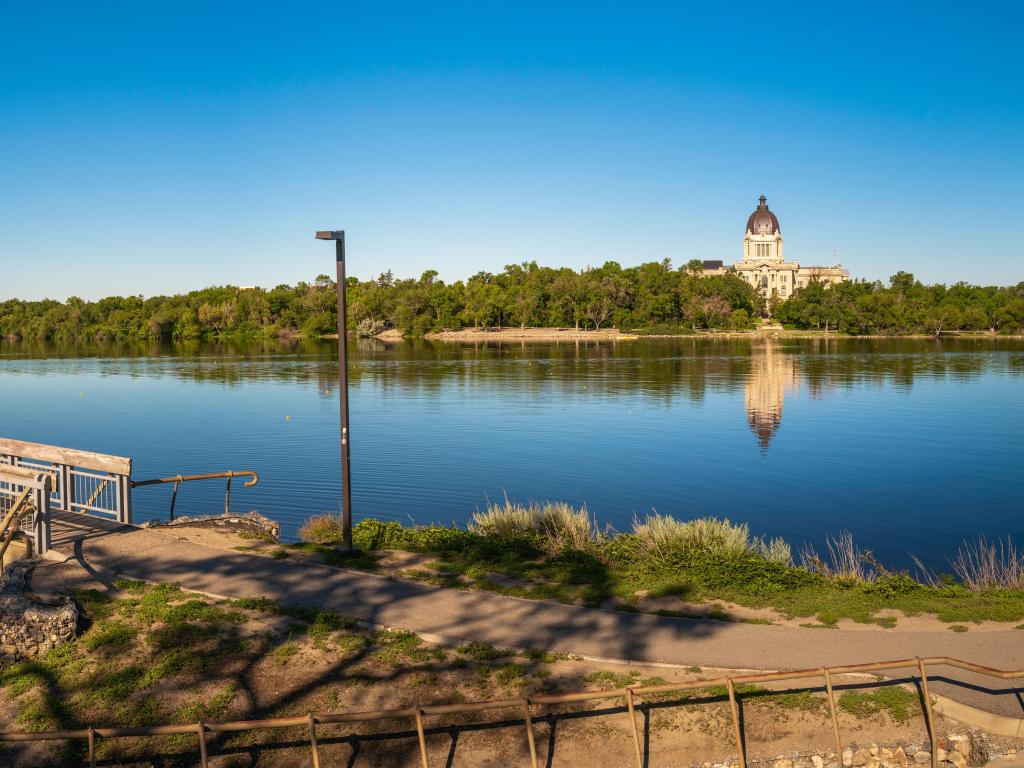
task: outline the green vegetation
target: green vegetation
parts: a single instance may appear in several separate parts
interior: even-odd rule
[[[401,709],[411,702],[443,703],[570,690],[666,685],[667,679],[621,668],[608,670],[563,654],[529,650],[518,656],[482,643],[468,643],[455,655],[403,630],[361,630],[349,616],[261,599],[219,601],[187,594],[173,586],[118,580],[112,594],[87,589],[75,593],[85,629],[81,636],[37,658],[0,670],[0,694],[12,713],[12,728],[40,731],[105,725],[136,726],[281,716],[322,710],[353,711],[373,706]],[[196,760],[193,735],[97,740],[98,759],[101,764],[134,764],[140,760],[172,765]],[[308,746],[285,735],[244,732],[210,738],[212,752],[271,750],[269,763],[285,765],[308,760]],[[15,758],[20,766],[79,765],[85,760],[83,743],[68,741],[39,745]],[[822,712],[824,698],[804,691],[778,692],[740,684],[739,695],[780,708]],[[882,691],[843,699],[844,708],[861,718],[887,711],[902,719],[914,705]],[[724,685],[645,696],[645,702],[678,702],[682,711],[696,714],[698,706],[726,707]],[[602,708],[595,702],[580,709]]]
[[[674,596],[689,602],[726,601],[753,608],[771,608],[789,618],[815,617],[809,626],[830,628],[843,618],[892,628],[898,618],[880,613],[893,608],[907,615],[934,614],[943,622],[1020,621],[1024,616],[1024,590],[1009,585],[989,586],[924,573],[915,578],[906,572],[892,573],[856,545],[847,533],[831,541],[824,557],[806,548],[795,563],[785,543],[751,536],[747,526],[707,519],[680,521],[659,514],[635,522],[631,533],[600,532],[586,513],[558,503],[517,506],[507,500],[475,516],[469,531],[452,527],[406,527],[399,523],[365,519],[354,527],[354,541],[368,559],[383,550],[404,550],[430,554],[437,559],[420,572],[407,570],[403,575],[443,585],[483,589],[515,596],[600,606],[611,601],[621,610],[637,610],[638,593],[654,597]],[[665,615],[689,615],[682,610],[658,610]],[[710,617],[731,620],[720,607]],[[1014,580],[1019,573],[1003,569]],[[321,546],[326,553],[333,551],[328,543]]]
[[[838,699],[838,707],[859,718],[867,718],[885,711],[897,723],[904,723],[920,713],[920,701],[918,695],[895,685],[890,685],[870,691],[846,691]]]
[[[348,278],[350,323],[359,335],[371,336],[392,327],[410,336],[463,327],[522,326],[596,328],[611,326],[650,333],[675,334],[703,329],[749,329],[765,304],[751,286],[734,274],[701,277],[699,260],[676,269],[667,260],[623,268],[616,261],[581,271],[540,266],[535,262],[509,265],[499,274],[483,272],[447,285],[430,269],[416,279],[396,279],[390,271],[368,281]],[[65,301],[0,301],[0,338],[70,341],[110,341],[173,339],[315,337],[336,332],[335,284],[324,274],[312,282],[271,288],[210,287],[183,295],[111,297],[92,302],[73,297]],[[837,330],[852,334],[938,333],[954,330],[1020,332],[1024,327],[1024,283],[1007,288],[974,286],[966,284],[924,286],[905,272],[894,274],[887,288],[880,283],[850,282],[827,288],[816,282],[796,291],[787,301],[770,300],[774,317],[791,327]]]
[[[480,272],[467,280],[445,285],[431,269],[417,279],[397,279],[388,271],[371,281],[348,280],[348,302],[351,326],[361,335],[373,335],[391,327],[413,336],[445,329],[502,325],[645,328],[659,327],[672,333],[701,328],[748,328],[762,304],[752,288],[735,275],[699,277],[692,266],[674,270],[668,260],[625,269],[613,262],[582,271],[542,267],[533,262],[508,266],[499,274]],[[92,303],[73,297],[66,302],[9,300],[0,304],[0,337],[64,341],[319,336],[336,332],[335,284],[324,274],[313,282],[270,289],[241,289],[233,286],[213,287],[169,297],[110,297]]]
[[[888,288],[879,282],[852,281],[829,287],[816,282],[797,290],[787,301],[773,301],[772,316],[787,326],[804,329],[829,329],[855,335],[917,333],[936,335],[949,331],[996,331],[1018,334],[1024,327],[1024,282],[1012,287],[983,287],[960,283],[948,287],[941,284],[925,286],[905,271],[892,275]]]

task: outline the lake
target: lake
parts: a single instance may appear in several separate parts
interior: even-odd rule
[[[693,339],[593,343],[462,345],[419,341],[388,345],[375,341],[352,342],[351,379],[353,505],[355,516],[462,525],[490,499],[559,500],[586,505],[599,521],[621,530],[652,510],[685,518],[711,515],[749,523],[753,533],[784,537],[796,546],[848,530],[887,565],[905,566],[910,552],[941,569],[965,537],[1009,535],[1023,545],[1024,342],[1008,340]],[[330,342],[290,344],[77,347],[0,342],[0,436],[134,457],[136,479],[232,469],[255,469],[262,479],[255,489],[233,488],[232,509],[258,511],[281,522],[284,537],[293,538],[305,518],[339,508],[336,350]],[[177,514],[216,513],[224,503],[221,481],[182,486]],[[170,486],[135,490],[136,519],[166,518]]]

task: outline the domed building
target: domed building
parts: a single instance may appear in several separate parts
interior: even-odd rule
[[[725,267],[721,261],[704,262],[704,275],[722,274],[732,269],[743,279],[755,287],[763,298],[785,299],[798,288],[803,287],[814,279],[828,286],[848,280],[849,273],[839,265],[829,266],[801,266],[797,261],[786,261],[783,252],[783,239],[777,216],[768,207],[766,197],[762,195],[756,208],[747,219],[743,244],[743,258],[730,267]]]

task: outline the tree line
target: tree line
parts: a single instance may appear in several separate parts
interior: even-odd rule
[[[774,297],[765,302],[749,284],[733,273],[703,277],[699,260],[675,269],[668,260],[624,268],[615,261],[583,270],[539,266],[535,261],[509,265],[500,273],[479,272],[466,280],[445,284],[432,269],[415,278],[397,280],[389,270],[372,280],[347,279],[349,323],[359,335],[371,336],[393,327],[412,337],[447,329],[496,326],[606,328],[672,333],[705,329],[735,330],[751,328],[766,309],[788,327],[829,329],[854,334],[991,330],[1016,333],[1024,329],[1024,283],[1008,288],[971,286],[966,284],[925,286],[904,271],[892,277],[888,286],[860,281],[828,287],[813,282],[783,302]],[[182,340],[218,338],[320,337],[337,331],[335,283],[323,274],[310,283],[247,289],[231,286],[211,287],[181,295],[110,297],[90,302],[73,296],[64,302],[8,300],[0,303],[0,338],[56,341]]]
[[[772,316],[785,325],[797,328],[834,330],[852,335],[924,333],[937,336],[949,331],[979,331],[1017,333],[1024,331],[1024,282],[1011,287],[983,287],[960,282],[950,286],[942,284],[924,285],[911,274],[901,271],[891,277],[887,286],[880,282],[851,281],[828,287],[816,282],[798,290],[786,301],[772,301]]]

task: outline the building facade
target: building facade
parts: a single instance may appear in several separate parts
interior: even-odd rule
[[[801,266],[797,261],[787,261],[784,255],[784,244],[778,219],[766,204],[766,197],[762,195],[754,212],[748,217],[743,243],[743,257],[728,268],[720,261],[704,261],[704,275],[722,274],[732,269],[743,279],[757,289],[761,296],[767,299],[785,300],[796,290],[815,280],[827,285],[833,285],[848,279],[850,274],[839,265],[829,266]]]

